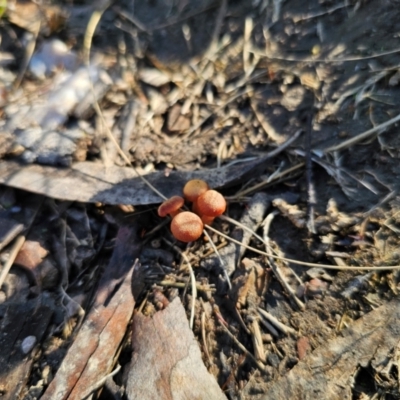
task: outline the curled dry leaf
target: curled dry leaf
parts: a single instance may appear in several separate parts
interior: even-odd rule
[[[73,164],[70,169],[60,169],[50,166],[30,165],[22,166],[18,163],[10,161],[2,161],[0,165],[0,182],[9,186],[41,194],[58,199],[94,203],[98,202],[113,205],[124,204],[141,205],[159,203],[163,200],[146,185],[137,175],[134,169],[112,166],[106,168],[102,165],[91,162],[80,162]],[[166,177],[164,172],[155,172],[146,176],[149,182],[167,197],[180,194],[185,183],[191,179],[201,179],[207,181],[211,187],[220,187],[234,184],[246,178],[265,163],[268,156],[243,164],[193,172],[173,171]]]

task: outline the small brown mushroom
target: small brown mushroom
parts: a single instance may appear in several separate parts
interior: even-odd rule
[[[218,192],[214,190],[209,190],[204,193],[198,198],[196,203],[196,207],[198,211],[201,216],[214,217],[221,215],[226,209],[226,202],[223,196]]]
[[[171,231],[174,237],[179,240],[186,243],[197,240],[202,234],[203,230],[203,223],[198,215],[188,211],[183,211],[174,217],[171,223]]]
[[[204,193],[209,189],[207,182],[197,179],[193,179],[195,180],[191,180],[186,183],[183,189],[184,198],[188,201],[193,202],[195,202],[198,197]]]
[[[161,217],[165,217],[169,214],[172,218],[173,217],[178,214],[180,209],[184,204],[184,200],[182,197],[178,196],[172,196],[172,197],[166,200],[159,206],[158,211],[158,215]]]

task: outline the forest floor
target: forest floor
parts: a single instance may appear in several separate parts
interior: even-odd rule
[[[136,1],[106,2],[94,7],[91,2],[7,2],[0,21],[0,263],[0,366],[0,391],[2,399],[186,399],[400,399],[399,295],[400,287],[400,188],[399,169],[400,147],[400,9],[398,1],[349,0],[342,3],[326,0],[247,1]],[[185,182],[201,178],[227,198],[227,210],[198,241],[187,244],[176,241],[169,230],[169,218],[160,218],[156,211],[163,198],[181,194]]]

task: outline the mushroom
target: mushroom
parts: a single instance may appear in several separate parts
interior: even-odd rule
[[[197,240],[202,234],[203,230],[203,223],[199,216],[191,212],[187,211],[183,211],[174,217],[171,223],[171,231],[174,237],[179,240],[186,243]]]
[[[187,201],[191,202],[195,202],[198,197],[204,193],[209,189],[207,182],[198,179],[194,179],[187,182],[184,187],[183,190],[184,197]]]
[[[204,223],[208,224],[212,223],[213,219],[217,216],[221,215],[226,209],[226,202],[223,196],[218,192],[214,190],[208,190],[199,197],[196,202],[196,208],[199,214],[202,218]]]
[[[161,217],[165,217],[169,214],[172,217],[176,216],[179,212],[180,208],[184,205],[184,200],[182,197],[178,196],[172,196],[172,197],[166,200],[159,206],[158,211],[158,215]]]

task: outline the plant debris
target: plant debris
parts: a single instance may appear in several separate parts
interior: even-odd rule
[[[0,6],[0,130],[0,358],[4,367],[0,374],[0,392],[3,399],[24,399],[219,398],[259,400],[269,398],[399,398],[397,327],[400,284],[400,206],[399,153],[400,49],[398,45],[400,10],[395,1],[352,0],[333,5],[323,0],[298,1],[202,1],[104,3],[14,0]],[[226,199],[225,213],[211,221],[206,211],[201,215],[206,228],[187,244],[175,239],[171,232],[171,216],[160,218],[156,210],[167,197],[181,196],[184,185],[191,179],[203,180]]]

